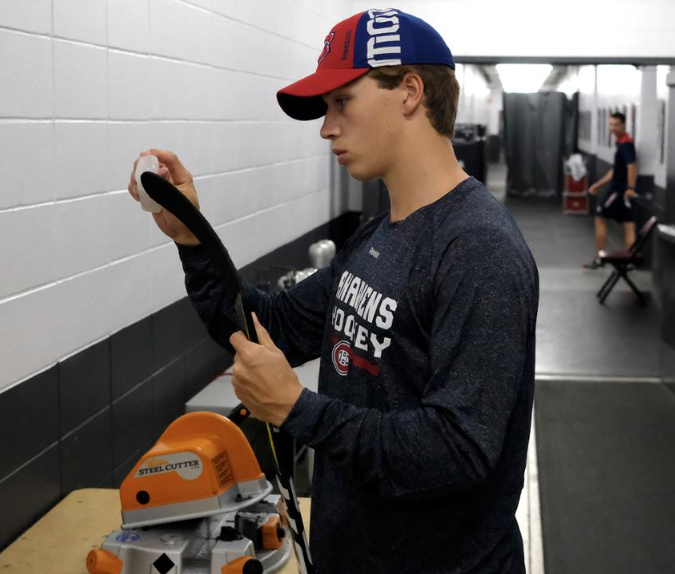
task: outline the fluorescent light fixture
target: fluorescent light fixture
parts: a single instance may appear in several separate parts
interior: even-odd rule
[[[504,92],[533,93],[538,92],[552,71],[552,65],[548,64],[499,64],[496,66]]]

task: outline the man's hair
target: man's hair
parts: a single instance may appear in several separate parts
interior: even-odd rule
[[[626,123],[626,117],[623,113],[619,112],[617,112],[610,114],[610,118],[611,117],[618,120],[623,124],[625,125]]]
[[[458,105],[460,88],[453,69],[448,66],[440,65],[405,65],[401,66],[385,66],[372,69],[368,75],[378,82],[379,87],[390,90],[398,87],[406,74],[413,72],[419,74],[424,84],[424,104],[426,108],[426,113],[433,127],[441,134],[451,139],[453,137]]]

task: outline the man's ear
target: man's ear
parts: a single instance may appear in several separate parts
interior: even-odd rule
[[[404,76],[400,85],[404,92],[403,108],[406,115],[410,115],[414,113],[417,108],[422,104],[424,97],[424,84],[420,75],[414,72],[410,72]]]

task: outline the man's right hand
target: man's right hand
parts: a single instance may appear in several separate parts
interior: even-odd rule
[[[151,149],[140,154],[140,156],[155,155],[158,159],[160,167],[158,175],[169,181],[185,195],[198,210],[199,202],[191,173],[186,169],[174,153],[166,150]],[[199,241],[183,223],[163,208],[159,213],[151,213],[159,229],[178,244],[187,245],[199,245]],[[138,160],[135,161],[131,176],[128,191],[136,201],[140,201],[135,176]]]
[[[597,183],[591,185],[588,189],[588,193],[591,195],[596,195],[600,187],[599,182],[595,182]]]

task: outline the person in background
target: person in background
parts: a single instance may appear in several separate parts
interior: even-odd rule
[[[605,184],[612,182],[604,193],[598,197],[595,220],[595,238],[596,256],[592,261],[582,266],[589,269],[596,269],[602,265],[602,255],[604,254],[607,240],[607,219],[615,220],[622,225],[624,233],[626,251],[636,240],[635,219],[635,211],[632,200],[637,194],[635,188],[638,173],[636,159],[636,150],[633,140],[626,131],[626,119],[624,114],[617,112],[610,115],[610,130],[615,137],[617,147],[612,168],[599,180],[589,187],[588,193],[595,196]]]

